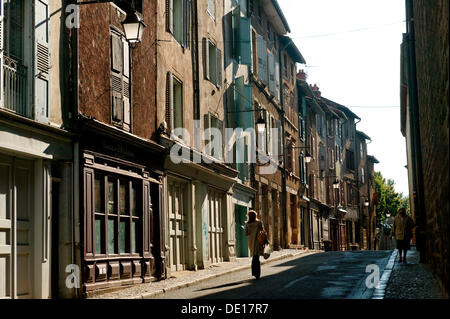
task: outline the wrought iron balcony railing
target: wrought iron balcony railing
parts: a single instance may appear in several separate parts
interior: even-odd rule
[[[27,117],[27,67],[23,65],[19,62],[8,56],[4,56],[4,63],[3,67],[4,79],[4,103],[3,107],[16,113]]]

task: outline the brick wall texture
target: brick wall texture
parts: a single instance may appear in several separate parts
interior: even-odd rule
[[[449,112],[449,27],[448,23],[449,15],[449,0],[416,0],[414,4],[416,47],[419,113],[423,169],[425,206],[427,223],[426,230],[426,243],[427,259],[442,287],[447,296],[449,288],[449,196],[449,124],[448,120]]]

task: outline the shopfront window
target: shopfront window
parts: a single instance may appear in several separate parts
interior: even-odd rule
[[[141,221],[141,214],[137,203],[138,199],[138,183],[135,181],[114,176],[106,176],[98,173],[95,178],[94,190],[95,220],[94,235],[96,255],[110,255],[134,254],[139,252],[139,243],[138,239],[139,233],[139,225]]]

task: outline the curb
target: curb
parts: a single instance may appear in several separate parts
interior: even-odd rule
[[[382,276],[371,298],[372,299],[384,299],[385,295],[386,288],[393,270],[396,257],[397,253],[397,252],[394,248],[394,250],[386,266]]]
[[[175,290],[185,288],[204,281],[215,278],[232,273],[233,272],[237,272],[243,270],[250,269],[252,265],[247,265],[231,269],[223,272],[211,275],[188,282],[176,285],[166,288],[155,291],[150,293],[142,294],[139,296],[132,298],[135,299],[146,299]],[[289,258],[295,257],[301,255],[309,255],[318,253],[321,251],[317,251],[309,250],[311,251],[304,252],[292,253],[286,254],[272,258],[267,260],[261,261],[261,265]]]

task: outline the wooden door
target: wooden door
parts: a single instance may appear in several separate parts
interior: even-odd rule
[[[0,298],[30,298],[33,296],[32,285],[34,264],[33,263],[33,190],[33,162],[2,156],[0,156]]]
[[[18,298],[32,298],[33,263],[33,249],[32,245],[33,241],[33,201],[32,180],[33,180],[31,163],[18,160],[16,162],[14,176],[14,188],[16,204],[17,222],[16,234],[17,238],[17,294]]]
[[[168,220],[169,224],[170,267],[171,271],[180,271],[186,269],[186,253],[185,249],[186,243],[186,222],[185,203],[184,188],[181,184],[173,183],[169,185],[168,194],[168,202],[169,216]]]
[[[209,255],[211,263],[216,263],[223,262],[224,233],[224,229],[222,211],[222,200],[223,196],[221,193],[214,190],[208,190],[209,212],[208,219],[209,246],[210,248]]]

